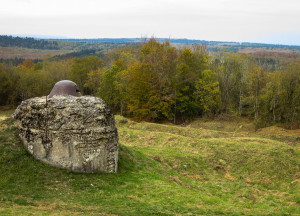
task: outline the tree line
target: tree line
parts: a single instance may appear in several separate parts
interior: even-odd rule
[[[55,41],[44,40],[40,40],[29,37],[21,38],[23,37],[16,37],[4,35],[0,35],[0,46],[6,47],[9,46],[13,46],[30,48],[35,49],[58,49],[58,43]]]
[[[256,128],[277,124],[282,124],[289,128],[299,128],[300,124],[300,60],[296,59],[292,61],[282,63],[275,71],[267,71],[264,66],[258,64],[256,59],[248,55],[230,52],[217,52],[211,56],[204,45],[194,45],[179,49],[171,45],[168,41],[161,43],[152,38],[139,46],[128,46],[107,51],[102,57],[92,56],[53,61],[45,60],[37,63],[27,60],[16,66],[0,63],[0,105],[11,104],[17,105],[21,101],[31,97],[46,95],[50,92],[54,84],[59,80],[68,79],[77,83],[83,95],[92,95],[99,96],[104,99],[114,112],[140,120],[159,122],[164,121],[171,121],[176,124],[191,120],[197,117],[206,116],[215,116],[223,113],[254,118]]]

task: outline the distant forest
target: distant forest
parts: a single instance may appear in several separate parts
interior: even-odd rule
[[[277,44],[254,43],[244,42],[233,42],[211,41],[201,40],[183,39],[161,38],[157,38],[155,39],[159,42],[165,42],[167,41],[171,43],[180,44],[192,44],[213,45],[233,46],[246,47],[256,47],[283,48],[296,49],[300,49],[300,46],[283,45]],[[97,39],[52,39],[50,40],[57,41],[65,41],[75,42],[96,43],[140,43],[149,40],[151,40],[147,38],[101,38]]]
[[[157,122],[168,121],[178,124],[203,116],[211,117],[226,114],[248,117],[254,120],[256,128],[277,124],[290,128],[300,128],[300,56],[295,54],[278,55],[272,51],[270,55],[266,53],[248,54],[231,52],[226,50],[210,53],[205,45],[196,44],[180,47],[173,46],[169,41],[160,42],[152,38],[141,43],[109,49],[97,56],[90,52],[83,50],[80,56],[65,56],[65,58],[53,58],[37,62],[26,60],[17,65],[6,63],[0,63],[0,105],[17,105],[23,100],[33,97],[47,95],[57,81],[67,79],[76,82],[84,95],[92,95],[99,96],[104,99],[114,112],[136,119]],[[88,56],[84,56],[86,52]]]
[[[26,38],[7,36],[5,35],[3,36],[4,35],[0,36],[0,46],[4,47],[11,46],[23,47],[37,49],[58,49],[58,43],[55,41],[42,40],[38,40],[33,38],[27,37]]]
[[[74,39],[70,38],[58,39],[37,39],[30,37],[16,37],[4,35],[0,35],[0,46],[6,47],[7,46],[14,46],[30,48],[41,49],[60,49],[59,42],[74,42],[78,45],[79,43],[83,44],[88,43],[114,44],[114,43],[118,44],[141,43],[151,40],[148,38],[106,38],[84,39]],[[300,46],[287,45],[273,44],[257,43],[241,42],[235,42],[213,41],[185,39],[160,38],[156,38],[156,41],[161,42],[165,42],[167,41],[174,44],[184,44],[189,45],[196,44],[200,44],[208,46],[214,46],[237,47],[249,47],[256,48],[254,47],[276,48],[284,48],[300,50]]]

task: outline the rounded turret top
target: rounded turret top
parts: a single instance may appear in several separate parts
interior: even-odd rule
[[[50,98],[54,96],[55,95],[70,95],[78,97],[79,95],[79,89],[76,83],[73,82],[69,80],[64,80],[60,81],[55,84],[48,97]]]

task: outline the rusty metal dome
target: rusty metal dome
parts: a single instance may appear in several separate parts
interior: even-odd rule
[[[76,83],[73,82],[69,80],[64,80],[60,81],[55,84],[48,97],[50,98],[54,96],[55,95],[70,95],[78,97],[79,95],[79,89]]]

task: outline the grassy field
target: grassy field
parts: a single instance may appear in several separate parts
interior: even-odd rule
[[[20,47],[0,47],[0,59],[22,58],[27,59],[42,59],[49,58],[56,55],[61,55],[66,54],[72,52],[72,50],[59,50],[39,49],[32,49]]]
[[[14,127],[8,118],[10,111],[1,111],[0,116],[0,215],[300,215],[300,155],[299,146],[300,138],[299,132],[281,131],[284,135],[274,134],[273,128],[262,130],[256,133],[252,130],[251,122],[236,120],[228,121],[222,120],[210,121],[198,120],[187,126],[183,127],[142,122],[138,123],[116,116],[120,140],[119,170],[117,174],[82,174],[52,167],[36,160],[24,149],[18,138]]]

